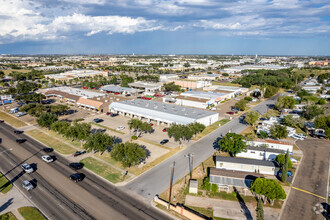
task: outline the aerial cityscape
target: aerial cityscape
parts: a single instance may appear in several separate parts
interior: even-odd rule
[[[330,2],[325,0],[253,0],[245,1],[205,0],[82,0],[78,1],[68,0],[41,1],[35,0],[0,1],[0,220],[133,219],[252,220],[314,220],[330,219],[330,42]]]

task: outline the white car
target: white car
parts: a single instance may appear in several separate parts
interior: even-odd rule
[[[42,159],[43,160],[48,163],[52,162],[55,160],[53,158],[48,155],[45,155],[41,157]]]
[[[23,116],[28,114],[25,112],[19,112],[15,115],[18,117],[19,117]]]
[[[301,133],[297,133],[296,136],[306,139],[304,138],[307,138],[307,136]]]
[[[290,157],[291,162],[293,163],[297,163],[299,161],[297,159]]]
[[[303,140],[306,139],[301,136],[296,134],[295,134],[291,136],[293,138],[297,140]]]
[[[126,128],[124,126],[120,126],[115,129],[117,130],[119,130],[117,131],[122,130]]]
[[[24,172],[28,173],[32,173],[34,170],[28,163],[24,163],[23,165],[22,163],[22,168]]]
[[[31,191],[34,187],[30,181],[26,180],[24,180],[22,185],[23,187],[24,188],[29,191],[30,189]]]

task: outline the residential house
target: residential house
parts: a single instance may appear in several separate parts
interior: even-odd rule
[[[289,141],[276,140],[268,139],[255,139],[257,140],[250,141],[246,141],[246,144],[250,146],[260,147],[260,146],[264,147],[267,146],[267,148],[272,149],[276,149],[283,150],[286,152],[288,149],[292,154],[293,148],[293,143]]]

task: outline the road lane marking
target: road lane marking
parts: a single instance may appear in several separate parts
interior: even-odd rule
[[[326,200],[326,198],[313,193],[307,191],[296,187],[292,187],[292,188],[297,190],[300,191],[304,192],[308,194],[311,194],[312,195],[320,198]]]

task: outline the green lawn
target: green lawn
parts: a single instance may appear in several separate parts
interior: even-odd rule
[[[54,148],[54,150],[62,154],[71,154],[75,152],[77,150],[64,143],[43,132],[36,129],[34,129],[32,130],[26,131],[25,134],[27,134],[41,142],[49,147]]]
[[[8,212],[2,215],[0,215],[0,220],[17,220],[17,219],[14,214],[11,213],[13,212]]]
[[[89,123],[96,126],[106,129],[107,129],[120,134],[126,134],[124,132],[118,131],[115,129],[110,128],[106,126],[96,123],[92,122]]]
[[[221,126],[222,126],[230,121],[229,119],[223,119],[221,120],[216,122],[211,125],[206,127],[203,131],[204,132],[199,133],[196,137],[193,138],[193,140],[197,140],[209,134]]]
[[[6,177],[1,174],[0,175],[0,189],[1,193],[5,194],[5,193],[9,192],[12,188],[12,183],[11,185],[10,181],[8,181]]]
[[[212,85],[229,86],[233,86],[240,87],[242,86],[239,84],[237,84],[229,82],[212,82]]]
[[[76,140],[72,141],[72,139],[69,139],[63,136],[62,135],[55,132],[51,130],[44,129],[42,129],[50,135],[62,140],[63,141],[68,143],[74,146],[74,147],[81,148],[82,148],[81,146],[81,142]]]
[[[88,157],[84,159],[80,161],[80,162],[84,164],[84,167],[90,170],[108,180],[113,183],[117,183],[122,181],[125,179],[124,178],[121,174],[121,172],[106,164],[96,159],[91,157]]]
[[[20,207],[22,208],[18,208],[18,211],[22,216],[25,220],[46,220],[46,218],[41,214],[39,210],[33,207]]]
[[[6,113],[2,111],[0,111],[0,119],[4,120],[7,123],[16,128],[27,126],[28,125],[24,122]]]

